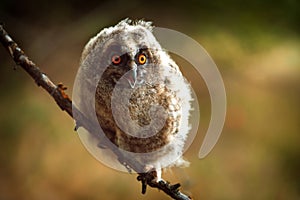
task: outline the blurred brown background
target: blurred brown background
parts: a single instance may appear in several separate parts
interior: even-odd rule
[[[209,96],[203,82],[191,82],[198,93],[201,112],[201,119],[198,137],[185,156],[193,163],[188,169],[169,172],[163,177],[173,182],[181,181],[183,189],[197,199],[241,200],[270,199],[284,200],[300,199],[300,37],[300,2],[295,0],[267,0],[263,2],[256,0],[249,2],[233,0],[225,1],[164,1],[160,2],[150,1],[74,1],[70,3],[58,1],[20,1],[2,0],[0,4],[0,20],[5,24],[5,28],[33,60],[56,82],[62,82],[69,86],[68,93],[72,94],[72,87],[82,49],[87,40],[104,27],[110,26],[125,18],[152,20],[156,26],[178,30],[196,39],[208,52],[215,61],[223,77],[226,89],[228,102],[226,123],[219,142],[211,154],[201,161],[196,157],[210,118],[210,108]],[[0,49],[0,199],[7,200],[15,199],[46,200],[61,199],[65,200],[96,199],[168,199],[163,193],[153,189],[148,189],[146,196],[140,194],[140,184],[136,180],[136,176],[118,172],[103,166],[88,153],[73,130],[74,126],[73,120],[60,110],[46,92],[36,86],[31,78],[21,69],[13,70],[15,65],[1,46]],[[187,77],[192,73],[186,70]]]

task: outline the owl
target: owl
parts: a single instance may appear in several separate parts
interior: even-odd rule
[[[144,172],[155,169],[159,180],[161,176],[161,169],[172,166],[187,166],[188,162],[182,158],[185,143],[190,129],[189,118],[192,98],[190,85],[183,76],[178,66],[161,46],[154,36],[152,23],[141,20],[137,21],[126,19],[112,27],[106,28],[101,31],[87,43],[82,53],[77,84],[78,86],[77,105],[87,118],[96,120],[100,128],[98,133],[104,135],[107,141],[94,141],[98,139],[92,136],[93,144],[97,144],[97,148],[110,148],[111,145],[120,149],[126,157],[131,158],[143,164],[143,168],[137,172]]]

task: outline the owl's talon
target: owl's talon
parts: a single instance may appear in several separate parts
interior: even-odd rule
[[[142,182],[142,194],[145,194],[146,193],[147,185],[147,173],[144,173],[140,174],[137,178],[137,180]]]
[[[142,194],[145,194],[146,193],[147,185],[147,180],[145,179],[143,180],[142,181]]]
[[[140,174],[137,178],[137,180],[142,182],[142,194],[145,194],[146,193],[147,185],[150,180],[150,182],[153,181],[158,182],[157,179],[157,173],[155,169],[151,169],[151,170],[145,173],[140,173]]]

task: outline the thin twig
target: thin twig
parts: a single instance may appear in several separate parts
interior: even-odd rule
[[[61,109],[69,114],[69,116],[73,118],[72,110],[76,109],[76,113],[80,114],[76,108],[77,107],[72,106],[72,101],[69,97],[64,91],[67,88],[62,84],[60,83],[56,85],[50,80],[48,76],[39,69],[16,43],[12,39],[4,29],[0,23],[0,40],[2,44],[8,51],[10,55],[13,59],[16,64],[20,66],[35,80],[36,84],[46,90],[52,97]],[[151,187],[156,188],[163,191],[168,195],[173,198],[177,200],[188,200],[192,198],[184,194],[179,191],[180,184],[172,185],[166,181],[162,180],[158,182],[155,180],[157,172],[153,171],[148,173],[139,173],[138,180],[142,182],[142,193],[144,194],[146,191],[146,187],[147,185]],[[118,158],[121,163],[127,166],[135,171],[140,171],[143,165],[135,161],[126,159],[126,163],[122,153],[116,148],[111,147],[111,150],[116,154]],[[95,127],[90,122],[83,114],[77,116],[76,129],[82,126],[84,128],[90,133],[95,136],[100,137],[96,130],[92,127]]]

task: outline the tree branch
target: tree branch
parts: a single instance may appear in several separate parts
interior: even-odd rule
[[[69,97],[64,91],[67,88],[61,83],[56,85],[50,80],[48,76],[39,69],[16,43],[12,39],[5,30],[0,23],[0,40],[2,44],[9,53],[12,58],[16,64],[20,66],[33,78],[38,86],[40,86],[48,92],[62,110],[67,112],[69,116],[73,118],[72,109],[76,109],[76,113],[81,113],[73,106],[72,108],[72,101]],[[149,185],[150,187],[157,188],[163,191],[168,195],[173,198],[177,200],[188,200],[192,198],[184,194],[179,191],[180,184],[172,185],[166,181],[162,180],[158,182],[155,181],[156,175],[156,171],[145,173],[139,173],[138,180],[142,182],[142,193],[144,194],[146,191],[146,186]],[[117,148],[113,147],[110,149],[117,155],[118,159],[123,165],[136,171],[140,171],[143,165],[133,160],[124,159],[124,156]],[[101,137],[93,127],[98,127],[92,125],[90,121],[82,114],[77,119],[75,130],[76,129],[82,126],[84,128],[90,133],[97,137],[101,140]]]

